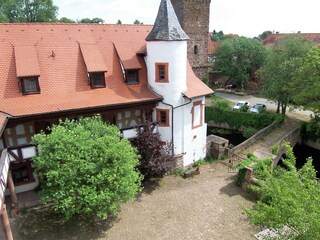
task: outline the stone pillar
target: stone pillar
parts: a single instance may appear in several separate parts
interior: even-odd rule
[[[9,220],[5,205],[4,204],[2,209],[1,216],[1,220],[4,234],[5,238],[5,240],[13,240],[13,237],[11,229]]]

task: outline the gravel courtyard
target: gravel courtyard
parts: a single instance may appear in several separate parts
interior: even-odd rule
[[[187,180],[176,176],[166,176],[159,184],[149,183],[135,201],[124,205],[117,218],[102,221],[86,219],[78,219],[68,223],[62,223],[58,217],[43,210],[40,210],[22,214],[12,222],[12,229],[14,233],[15,240],[57,240],[81,239],[138,240],[162,240],[173,239],[177,240],[196,239],[217,239],[222,240],[237,239],[242,240],[255,239],[253,235],[259,230],[251,227],[242,212],[241,207],[248,207],[253,205],[253,199],[241,189],[235,186],[233,181],[235,174],[227,172],[227,166],[222,162],[201,166],[201,174]]]

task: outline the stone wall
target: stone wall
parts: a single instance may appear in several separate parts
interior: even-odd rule
[[[209,66],[208,63],[208,38],[209,26],[210,8],[210,4],[211,0],[171,0],[173,6],[180,23],[183,29],[187,34],[191,38],[188,41],[188,59],[196,74],[200,79],[205,75]],[[197,68],[199,68],[206,68],[203,70]]]

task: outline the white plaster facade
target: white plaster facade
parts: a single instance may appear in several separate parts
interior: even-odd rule
[[[151,89],[155,92],[163,97],[163,101],[157,106],[157,109],[165,110],[169,110],[169,122],[168,126],[159,126],[159,131],[163,140],[173,143],[174,149],[174,155],[182,157],[184,166],[192,164],[193,162],[204,158],[206,154],[206,136],[207,126],[204,122],[204,111],[205,97],[201,97],[190,99],[183,95],[183,92],[187,90],[187,41],[147,41],[147,55],[145,59],[148,71],[148,82]],[[156,82],[156,63],[168,63],[168,82]],[[156,110],[153,114],[153,119],[157,121]]]

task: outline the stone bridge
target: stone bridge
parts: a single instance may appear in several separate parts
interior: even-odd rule
[[[285,152],[283,145],[285,142],[289,142],[292,148],[297,144],[301,144],[300,129],[300,122],[296,120],[292,119],[286,119],[284,123],[280,124],[279,123],[275,123],[261,130],[249,139],[237,146],[233,148],[228,150],[228,156],[231,158],[235,158],[238,160],[245,159],[249,152],[254,153],[258,158],[262,159],[268,157],[274,158],[274,166],[278,165],[278,161]],[[275,156],[272,152],[272,147],[279,144],[279,148]]]

